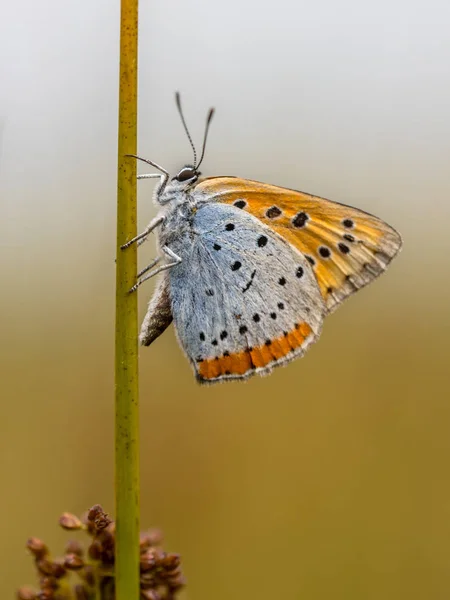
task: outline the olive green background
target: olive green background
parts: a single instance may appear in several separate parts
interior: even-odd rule
[[[308,191],[373,212],[400,230],[405,247],[385,276],[350,299],[326,321],[321,341],[303,358],[263,379],[199,388],[170,328],[150,349],[141,350],[142,526],[158,525],[166,532],[166,549],[181,553],[188,584],[183,597],[192,600],[258,599],[441,600],[450,595],[449,276],[449,197],[450,105],[448,2],[394,0],[377,2],[269,2],[141,1],[139,151],[173,171],[192,158],[176,113],[172,92],[180,88],[193,137],[200,141],[207,108],[213,103],[217,109],[203,170],[206,175],[232,174]],[[67,537],[56,524],[62,510],[79,513],[97,501],[113,513],[113,392],[115,193],[119,2],[26,1],[2,7],[0,18],[0,396],[0,593],[10,599],[19,585],[34,582],[34,572],[23,545],[29,535],[41,536],[57,554]],[[140,228],[152,217],[151,182],[139,183]],[[152,289],[151,283],[139,292],[141,316]],[[140,249],[142,266],[154,253],[153,242]]]

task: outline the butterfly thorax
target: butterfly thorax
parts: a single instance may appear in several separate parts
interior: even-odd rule
[[[171,199],[162,208],[159,213],[160,216],[165,216],[158,233],[158,239],[160,246],[167,245],[171,247],[178,247],[181,240],[187,236],[195,239],[193,219],[197,209],[196,205],[191,196],[186,191],[173,191]]]

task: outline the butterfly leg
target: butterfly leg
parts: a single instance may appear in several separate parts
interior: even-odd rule
[[[159,256],[152,260],[150,264],[148,265],[143,269],[137,273],[137,277],[138,279],[144,274],[153,268],[161,259]]]
[[[139,174],[141,175],[137,175],[137,179],[139,180],[143,179],[158,178],[162,181],[164,177],[163,175],[159,174]]]
[[[164,221],[164,216],[155,217],[149,224],[143,232],[127,242],[120,247],[123,251],[134,243],[145,238],[157,227]]]
[[[162,249],[165,254],[171,259],[171,262],[168,262],[158,267],[149,273],[143,278],[138,280],[134,286],[129,290],[129,293],[136,291],[139,286],[147,280],[153,277],[159,273],[163,271],[167,270],[181,263],[183,260],[168,247],[164,246]],[[161,259],[159,256],[157,262]],[[145,271],[146,273],[147,269],[146,267]]]

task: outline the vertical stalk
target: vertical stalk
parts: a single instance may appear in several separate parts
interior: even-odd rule
[[[137,141],[137,51],[138,29],[138,0],[121,0],[119,116],[118,149],[117,234],[116,287],[115,395],[115,485],[116,507],[116,600],[139,600],[139,434],[138,389],[137,322],[137,294],[127,293],[134,283],[137,269],[137,253],[135,244],[125,251],[120,250],[120,246],[136,235],[136,161],[124,155],[136,153]]]

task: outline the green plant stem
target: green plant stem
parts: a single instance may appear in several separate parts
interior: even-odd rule
[[[118,153],[117,236],[116,283],[115,398],[115,485],[116,507],[116,553],[115,572],[116,600],[139,600],[139,427],[137,329],[137,294],[128,294],[129,290],[135,282],[137,267],[137,257],[136,244],[123,251],[119,247],[136,235],[136,167],[135,160],[124,155],[136,153],[137,143],[137,51],[138,29],[138,0],[121,0],[119,118]]]

